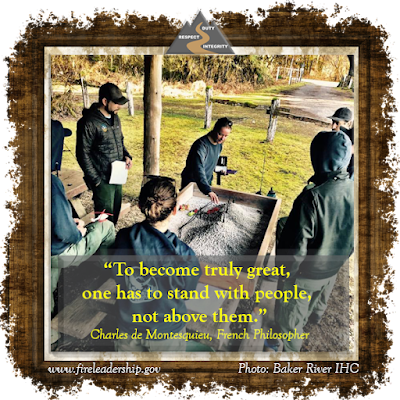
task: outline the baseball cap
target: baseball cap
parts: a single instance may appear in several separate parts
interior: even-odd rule
[[[331,116],[326,117],[335,121],[343,121],[348,122],[352,120],[352,113],[350,109],[346,107],[344,107],[336,110],[334,114]]]
[[[110,101],[112,101],[116,104],[122,105],[129,101],[122,94],[121,90],[114,84],[110,83],[105,83],[107,84],[102,85],[99,90],[99,98],[101,99],[105,98]]]

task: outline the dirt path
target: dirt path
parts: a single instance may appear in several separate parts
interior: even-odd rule
[[[331,82],[314,80],[304,79],[301,81],[308,84],[293,91],[287,92],[283,92],[280,98],[282,107],[290,108],[291,114],[315,118],[327,122],[331,121],[326,117],[333,114],[335,110],[341,107],[349,107],[354,114],[354,95],[351,91],[337,89],[337,82]]]

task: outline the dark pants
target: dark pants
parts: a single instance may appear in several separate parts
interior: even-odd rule
[[[276,300],[275,311],[276,331],[285,334],[289,335],[290,331],[294,334],[295,330],[300,337],[303,333],[303,328],[306,325],[311,314],[315,314],[317,318],[322,318],[327,306],[328,301],[335,283],[337,275],[327,278],[318,280],[302,278],[289,279],[283,282],[280,278],[278,285],[278,289],[282,291],[293,290],[293,285],[297,285],[299,292],[303,290],[307,292],[308,297],[304,299],[290,299],[285,303],[282,299]],[[304,340],[296,337],[289,340],[283,338],[284,351],[300,352]]]
[[[102,181],[99,185],[93,188],[93,196],[94,206],[95,212],[102,212],[104,209],[106,213],[114,214],[109,216],[109,220],[116,224],[118,220],[122,202],[122,185],[109,184]]]

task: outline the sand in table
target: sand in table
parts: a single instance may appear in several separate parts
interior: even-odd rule
[[[190,246],[198,256],[205,256],[244,255],[252,253],[257,253],[263,239],[265,231],[268,225],[269,217],[256,209],[234,203],[222,203],[217,206],[205,199],[197,198],[194,197],[185,204],[189,204],[189,210],[199,209],[205,206],[195,218],[187,216],[188,211],[178,211],[176,216],[172,220],[169,229],[178,235],[179,238]],[[211,214],[207,214],[207,210],[214,209],[216,206],[219,210]],[[226,213],[223,212],[227,209]]]

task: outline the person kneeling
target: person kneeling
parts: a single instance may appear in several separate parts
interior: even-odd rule
[[[129,275],[124,272],[120,274],[113,268],[117,285],[125,292],[131,290],[135,294],[135,298],[117,300],[119,308],[119,330],[128,338],[114,341],[116,351],[185,351],[186,343],[184,338],[186,330],[185,322],[181,321],[164,322],[164,316],[171,313],[174,308],[176,314],[186,314],[187,310],[184,299],[169,298],[168,292],[177,290],[195,290],[201,274],[200,267],[198,275],[192,274],[188,276],[171,276],[156,274],[141,276],[140,267],[133,267],[134,273]],[[176,214],[177,196],[173,179],[163,177],[154,177],[143,186],[139,198],[139,207],[146,219],[142,222],[121,230],[117,234],[115,245],[115,259],[127,260],[127,255],[144,256],[148,257],[137,257],[137,261],[150,262],[152,266],[158,265],[168,266],[178,263],[179,259],[184,260],[185,264],[193,267],[200,265],[193,250],[168,229],[171,218]],[[162,297],[158,299],[152,294],[162,292]],[[157,315],[157,323],[149,316]]]

